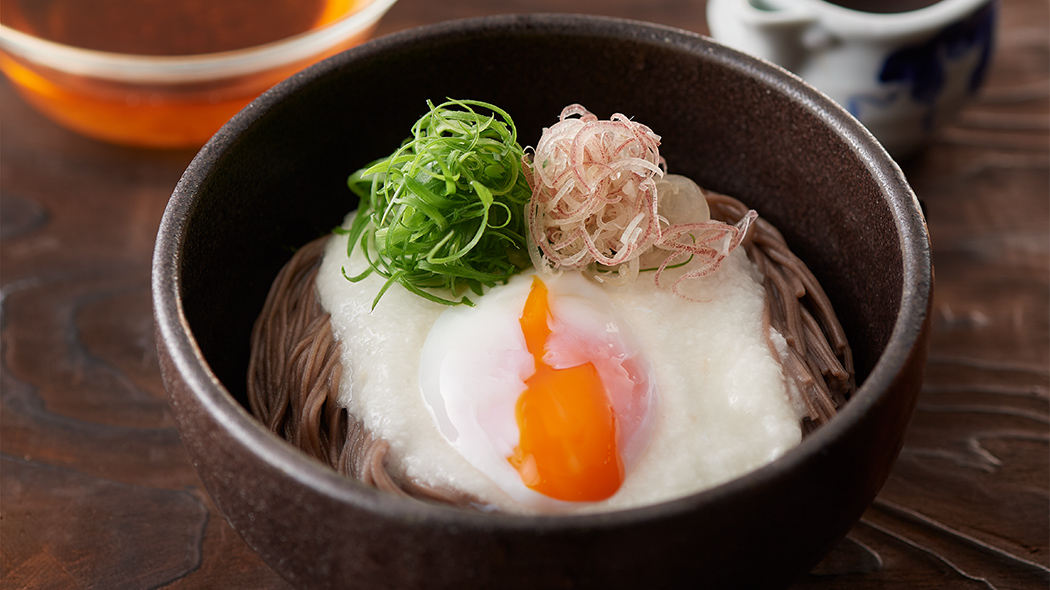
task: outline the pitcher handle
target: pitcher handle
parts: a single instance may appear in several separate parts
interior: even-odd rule
[[[707,20],[713,38],[722,44],[777,64],[796,72],[801,68],[809,53],[807,40],[811,38],[818,19],[806,3],[795,0],[709,0],[707,7]]]

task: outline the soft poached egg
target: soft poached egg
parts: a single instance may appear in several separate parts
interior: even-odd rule
[[[477,307],[454,306],[441,314],[430,330],[422,351],[419,380],[422,395],[440,432],[470,464],[484,473],[517,502],[533,508],[557,510],[565,502],[597,502],[614,495],[648,444],[652,423],[650,416],[656,402],[656,382],[652,367],[637,343],[630,325],[616,312],[603,288],[577,273],[541,277],[531,273],[515,277],[505,286],[494,288],[478,301]]]

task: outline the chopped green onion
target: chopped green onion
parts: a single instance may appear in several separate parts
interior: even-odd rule
[[[516,128],[510,116],[500,108],[482,101],[450,100],[437,106],[428,100],[429,111],[412,126],[411,135],[393,155],[370,164],[348,177],[348,186],[360,199],[360,208],[349,229],[338,232],[348,236],[347,256],[359,246],[370,267],[356,276],[343,275],[354,283],[374,272],[387,280],[373,301],[373,309],[383,295],[395,282],[423,298],[447,305],[474,304],[463,294],[468,291],[480,295],[484,288],[503,283],[527,266],[525,209],[532,193],[522,169],[523,148],[518,144]]]

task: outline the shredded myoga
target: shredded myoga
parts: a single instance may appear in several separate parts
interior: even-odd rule
[[[657,285],[667,267],[687,259],[693,263],[690,271],[676,280],[671,290],[687,298],[681,287],[689,280],[702,277],[717,269],[723,259],[739,244],[757,214],[748,210],[732,224],[710,219],[694,219],[687,223],[668,224],[657,208],[658,179],[665,175],[665,164],[658,151],[660,138],[649,128],[618,113],[603,121],[576,103],[563,109],[558,123],[545,130],[530,160],[524,163],[533,193],[527,212],[529,253],[535,268],[549,270],[583,270],[605,284],[622,285],[636,280],[644,256],[653,250],[667,252],[654,275]]]

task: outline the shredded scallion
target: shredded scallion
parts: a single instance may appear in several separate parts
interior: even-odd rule
[[[373,301],[373,308],[392,285],[399,284],[411,292],[437,303],[474,305],[465,292],[481,295],[484,288],[504,283],[513,275],[527,266],[525,209],[532,192],[522,170],[523,148],[517,143],[517,130],[510,116],[504,110],[485,102],[469,100],[450,100],[436,106],[428,100],[429,111],[412,126],[411,135],[396,152],[357,171],[348,178],[348,187],[361,199],[358,212],[348,231],[347,255],[359,247],[370,267],[356,276],[343,275],[349,280],[358,281],[374,272],[387,280]]]

